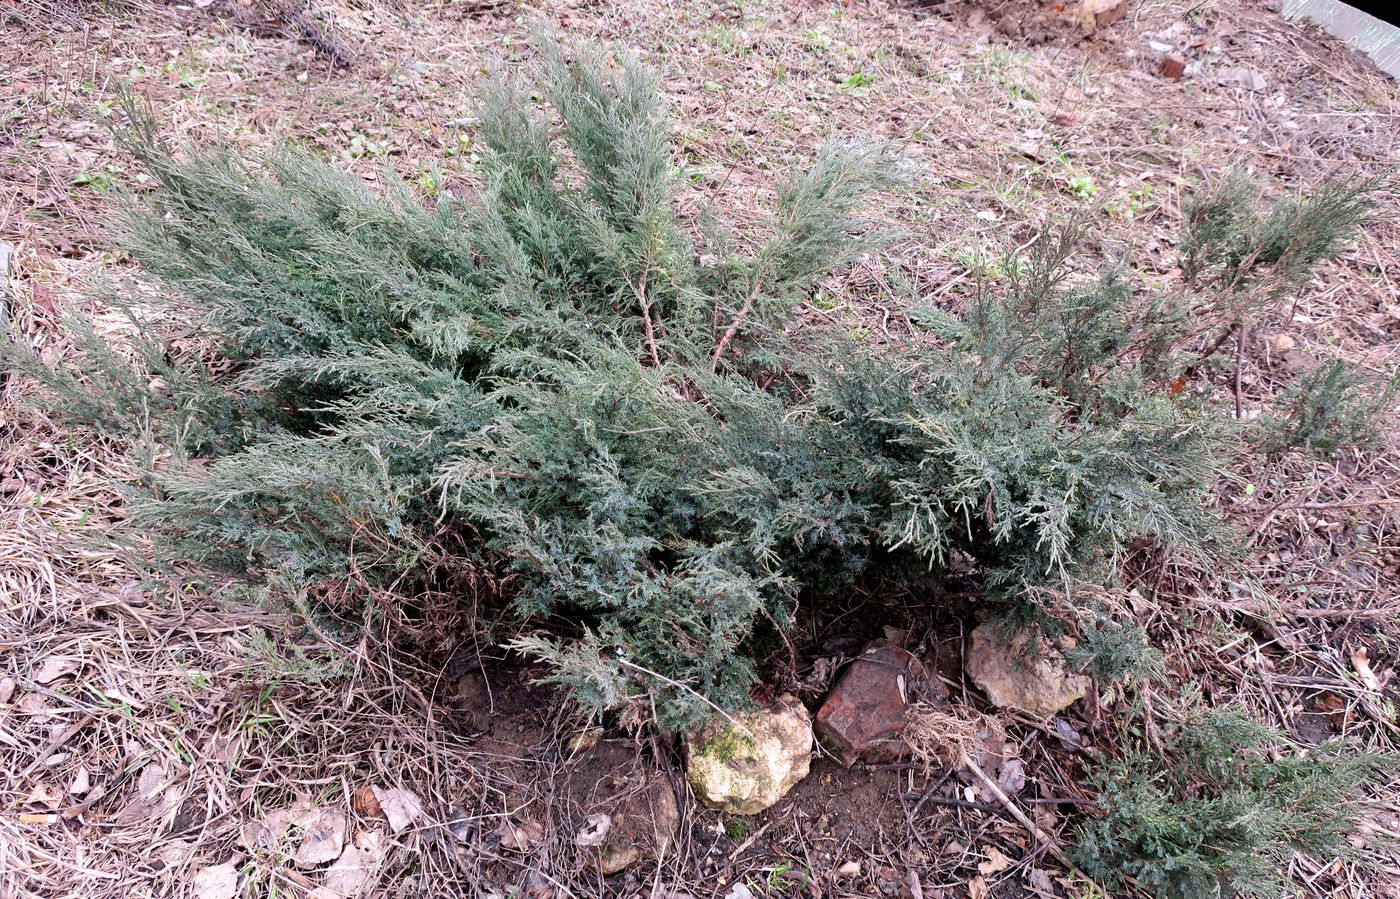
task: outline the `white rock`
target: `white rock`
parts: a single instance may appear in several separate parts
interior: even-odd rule
[[[688,779],[698,798],[708,806],[739,815],[754,815],[774,805],[809,771],[813,740],[810,715],[805,707],[791,695],[783,695],[775,707],[734,716],[740,727],[718,717],[706,726],[685,736],[685,745],[688,762]]]

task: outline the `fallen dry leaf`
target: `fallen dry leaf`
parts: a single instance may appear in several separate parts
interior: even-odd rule
[[[0,704],[8,704],[16,691],[16,681],[10,677],[0,678]]]
[[[31,692],[22,697],[18,703],[18,710],[25,714],[35,716],[46,716],[51,717],[53,713],[47,698],[43,694],[36,692]]]
[[[32,676],[34,681],[41,685],[46,685],[59,678],[77,671],[81,666],[80,660],[70,657],[49,657],[42,662]]]
[[[375,795],[373,787],[365,785],[357,788],[352,795],[351,806],[353,811],[367,817],[381,817],[382,811],[379,802]]]
[[[298,802],[293,805],[268,812],[261,820],[248,820],[240,830],[239,843],[246,849],[263,849],[273,851],[280,850],[287,839],[293,826],[303,827],[314,817],[316,810],[304,802]]]
[[[154,798],[160,791],[166,780],[166,771],[160,763],[149,763],[142,770],[138,780],[138,795],[144,799]]]
[[[583,825],[576,835],[574,841],[577,846],[587,848],[600,845],[606,837],[611,828],[612,822],[611,816],[605,813],[599,813],[587,817]]]
[[[193,845],[189,840],[177,839],[164,844],[155,855],[169,867],[177,867],[186,863],[191,858]]]
[[[234,899],[237,892],[238,878],[237,871],[233,863],[229,862],[221,865],[206,867],[197,872],[193,879],[193,892],[195,899]]]
[[[88,770],[85,766],[80,766],[74,774],[73,778],[67,792],[73,795],[82,795],[88,792],[91,786],[90,777]]]
[[[326,871],[321,886],[311,893],[309,899],[354,899],[366,892],[372,884],[384,854],[381,833],[377,831],[365,831],[355,835],[351,844],[346,847],[340,856]]]
[[[983,875],[992,875],[1005,870],[1012,864],[1011,860],[995,847],[988,847],[986,853],[988,860],[978,865],[978,871]]]
[[[1333,692],[1327,691],[1318,695],[1314,701],[1313,706],[1316,711],[1325,715],[1334,727],[1343,727],[1345,723],[1345,717],[1346,701],[1339,695]]]
[[[1010,796],[1016,796],[1025,788],[1027,781],[1024,763],[1021,759],[1013,757],[1005,761],[1001,766],[998,772],[997,778],[999,786]]]
[[[556,890],[552,882],[536,870],[532,869],[526,874],[522,886],[522,892],[525,899],[553,899],[556,895]]]
[[[1246,67],[1232,67],[1220,71],[1217,75],[1217,79],[1221,84],[1237,86],[1255,92],[1264,90],[1267,86],[1267,82],[1264,76],[1257,70]]]
[[[382,814],[388,822],[392,832],[397,833],[401,831],[424,813],[422,802],[416,794],[402,789],[384,789],[372,787],[373,794],[378,803]]]
[[[166,772],[160,763],[152,762],[143,767],[139,776],[136,794],[132,800],[118,812],[115,821],[124,824],[132,824],[153,817],[165,810],[165,801],[162,795],[168,783]]]
[[[307,868],[333,861],[339,858],[344,848],[346,831],[348,823],[346,815],[338,809],[322,808],[303,823],[304,833],[302,840],[293,858],[293,862],[299,867]]]
[[[232,764],[241,754],[244,736],[240,733],[225,737],[216,736],[210,740],[210,754],[214,760],[226,764]]]
[[[52,290],[48,286],[37,282],[31,282],[31,305],[34,311],[50,318],[54,317],[56,309],[55,297]]]
[[[459,842],[464,844],[470,842],[473,834],[476,829],[474,820],[459,808],[451,807],[448,811],[446,822],[446,826],[450,834]]]
[[[499,838],[503,848],[521,852],[528,852],[532,846],[541,841],[543,837],[543,828],[536,820],[528,819],[517,826],[505,818],[494,832]]]
[[[146,708],[146,703],[114,688],[103,690],[103,695],[107,698],[119,703],[124,703],[135,709],[142,709]]]
[[[1034,822],[1039,829],[1047,833],[1052,833],[1056,830],[1059,816],[1054,807],[1048,804],[1037,804],[1034,808],[1032,817]]]
[[[968,899],[987,899],[989,892],[985,878],[980,874],[970,879],[968,885]]]
[[[1050,876],[1046,870],[1039,868],[1032,868],[1029,874],[1028,883],[1032,890],[1050,898],[1055,896],[1054,886]]]
[[[39,782],[24,799],[24,805],[37,806],[50,809],[58,807],[63,800],[61,792],[48,782]]]
[[[582,731],[573,738],[570,743],[570,754],[579,754],[593,749],[599,741],[603,733],[603,727],[591,727]]]
[[[1363,683],[1370,691],[1380,691],[1380,684],[1370,665],[1367,651],[1364,647],[1358,649],[1351,654],[1351,659],[1353,666]]]

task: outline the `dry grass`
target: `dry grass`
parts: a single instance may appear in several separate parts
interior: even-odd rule
[[[0,897],[190,896],[200,871],[233,862],[246,895],[306,895],[325,882],[325,868],[291,862],[305,837],[297,825],[262,841],[250,827],[302,803],[347,814],[349,835],[379,834],[365,847],[379,895],[597,895],[606,888],[570,847],[574,827],[599,794],[569,792],[570,779],[594,775],[566,746],[579,726],[542,693],[511,741],[501,692],[523,688],[413,661],[390,614],[362,636],[304,618],[255,588],[134,566],[107,538],[123,518],[117,484],[131,473],[122,448],[63,431],[28,405],[29,387],[9,379],[0,400]],[[872,340],[899,336],[904,312],[879,275],[894,266],[935,300],[956,305],[967,286],[971,254],[1016,246],[1051,216],[1081,205],[1070,179],[1092,178],[1105,254],[1131,247],[1149,279],[1177,278],[1171,249],[1183,190],[1238,163],[1274,185],[1305,188],[1330,175],[1387,174],[1399,155],[1400,88],[1316,31],[1290,26],[1249,0],[1135,3],[1128,21],[1089,43],[1010,44],[980,15],[949,20],[883,4],[627,2],[533,9],[568,31],[635,46],[661,69],[677,107],[676,144],[693,177],[681,201],[690,212],[711,204],[747,225],[770,199],[758,187],[834,129],[896,139],[926,171],[921,185],[879,211],[909,239],[848,275],[808,311]],[[16,246],[16,273],[6,292],[10,331],[42,353],[64,353],[61,312],[77,303],[100,272],[121,268],[102,246],[112,189],[137,174],[106,137],[104,111],[118,81],[130,81],[176,137],[262,144],[290,135],[372,179],[384,164],[458,193],[471,189],[469,92],[486,54],[517,53],[527,29],[514,10],[451,2],[318,4],[318,17],[355,63],[343,70],[263,6],[53,3],[0,12],[0,182],[0,239]],[[1400,652],[1400,456],[1393,431],[1384,450],[1319,460],[1241,456],[1212,501],[1246,538],[1247,563],[1222,574],[1143,555],[1129,565],[1153,603],[1114,597],[1163,650],[1174,681],[1198,684],[1214,702],[1239,702],[1302,739],[1341,733],[1377,750],[1400,746],[1394,712]],[[783,860],[809,873],[813,895],[961,895],[978,876],[994,895],[1039,887],[1048,866],[1017,823],[978,809],[911,801],[915,772],[823,787],[873,797],[856,836],[808,809],[783,805],[738,839],[713,815],[688,811],[676,853],[609,888],[628,894],[722,894],[737,878],[796,891]],[[1400,223],[1393,191],[1362,242],[1322,270],[1300,302],[1254,325],[1241,384],[1247,414],[1279,392],[1291,366],[1335,355],[1380,372],[1397,360]],[[1063,835],[1092,746],[1113,747],[1112,708],[1080,723],[1087,752],[1022,721],[1004,723],[1039,795],[1067,801],[1034,805],[1036,826]],[[1400,861],[1373,840],[1370,871],[1350,862],[1296,860],[1313,895],[1364,898],[1400,893]],[[353,800],[363,786],[412,791],[425,812],[397,833]],[[1192,47],[1204,71],[1176,85],[1147,75],[1147,35]],[[1216,83],[1214,72],[1256,67],[1268,83],[1258,93]],[[1400,790],[1391,784],[1390,806],[1372,821],[1377,834],[1400,829]],[[462,724],[461,703],[485,708],[487,738]],[[978,875],[992,845],[1017,858],[1011,866]],[[1274,352],[1278,334],[1292,338],[1303,361]],[[655,768],[669,765],[660,745],[645,753]],[[535,822],[539,838],[502,837]]]
[[[250,829],[273,814],[299,804],[346,809],[353,791],[365,787],[410,790],[428,812],[386,841],[375,874],[387,882],[473,878],[483,862],[479,855],[458,853],[459,836],[494,828],[511,787],[510,772],[494,767],[443,722],[440,710],[415,684],[431,684],[435,673],[413,670],[373,633],[348,646],[318,639],[284,612],[271,610],[231,584],[218,591],[191,591],[178,582],[143,580],[102,544],[102,532],[120,513],[107,480],[121,469],[98,452],[80,453],[36,415],[8,418],[9,442],[0,462],[6,485],[0,615],[5,651],[0,660],[0,741],[5,759],[0,837],[0,894],[129,897],[185,894],[201,868],[234,861],[247,895],[283,895],[316,885],[288,862],[302,841],[297,828],[260,838]],[[353,831],[363,833],[374,816],[358,816]]]
[[[975,755],[979,747],[994,735],[1002,739],[1001,724],[996,719],[967,706],[923,703],[919,703],[910,708],[904,738],[912,749],[913,758],[927,766],[949,769],[958,768],[962,757]]]

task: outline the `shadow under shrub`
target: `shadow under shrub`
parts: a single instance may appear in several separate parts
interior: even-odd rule
[[[1203,505],[1221,452],[1235,439],[1235,424],[1212,407],[1209,390],[1182,389],[1222,343],[1209,338],[1248,315],[1248,284],[1265,284],[1262,303],[1293,284],[1361,220],[1371,185],[1359,185],[1308,220],[1306,200],[1287,222],[1326,237],[1289,245],[1274,218],[1250,219],[1229,197],[1204,206],[1188,244],[1196,290],[1186,295],[1144,292],[1127,269],[1073,278],[1069,264],[1086,222],[1046,234],[979,286],[957,314],[910,301],[919,335],[882,351],[812,329],[789,334],[792,315],[820,279],[878,246],[857,215],[869,192],[899,188],[912,175],[888,145],[831,140],[779,185],[771,217],[757,240],[706,234],[702,254],[672,206],[671,124],[654,75],[629,56],[563,52],[541,41],[538,84],[507,72],[486,85],[477,137],[485,186],[477,198],[425,205],[400,183],[383,193],[295,149],[250,160],[204,146],[173,154],[138,117],[125,139],[155,179],[128,214],[121,243],[228,363],[218,376],[180,361],[150,328],[138,330],[131,359],[74,324],[81,360],[48,367],[13,345],[6,358],[52,388],[58,408],[106,429],[153,435],[170,459],[152,471],[132,523],[162,535],[170,551],[188,560],[305,581],[350,576],[383,582],[442,561],[431,533],[452,526],[482,535],[474,550],[513,573],[519,614],[568,618],[585,629],[575,644],[528,640],[585,699],[612,706],[651,693],[663,724],[679,725],[744,702],[755,679],[750,639],[761,621],[783,629],[798,601],[818,602],[873,570],[895,577],[941,564],[954,549],[976,558],[992,594],[1016,598],[1026,586],[1108,579],[1126,541],[1147,538],[1190,553],[1218,529]],[[1268,222],[1267,249],[1242,258],[1218,247],[1247,222]]]

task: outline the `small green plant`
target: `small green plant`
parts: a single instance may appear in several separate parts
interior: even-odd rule
[[[1381,423],[1383,413],[1393,400],[1400,385],[1400,374],[1394,375],[1378,387],[1369,384],[1351,368],[1339,360],[1329,360],[1300,378],[1299,382],[1285,393],[1281,403],[1281,411],[1267,415],[1258,422],[1255,433],[1260,449],[1272,452],[1300,449],[1326,456],[1346,446],[1367,448],[1377,445],[1383,434]]]
[[[833,38],[822,30],[813,28],[805,32],[804,39],[807,44],[810,48],[819,52],[823,52],[831,48],[835,42]]]
[[[1354,235],[1373,205],[1372,194],[1382,186],[1374,179],[1351,183],[1327,182],[1308,197],[1285,197],[1265,212],[1259,212],[1260,187],[1241,172],[1235,170],[1212,190],[1191,198],[1186,207],[1187,228],[1180,251],[1183,272],[1191,284],[1213,284],[1221,289],[1222,299],[1234,299],[1233,310],[1243,316],[1303,286],[1317,263],[1336,254]]]
[[[973,274],[980,280],[998,281],[1005,278],[1007,274],[1004,264],[1006,260],[998,256],[990,255],[985,247],[976,246],[974,247],[955,247],[945,251],[950,258],[966,271]]]
[[[1152,205],[1153,185],[1145,184],[1139,188],[1129,191],[1125,200],[1109,203],[1106,207],[1107,211],[1116,218],[1126,221],[1131,221]]]
[[[990,81],[1000,84],[1006,91],[1009,99],[1013,104],[1023,100],[1035,100],[1036,93],[1018,80],[1018,76],[1024,71],[1028,58],[1022,53],[1015,52],[1002,45],[991,45],[979,60],[967,67],[968,73],[977,80]]]
[[[1025,54],[1012,50],[1006,45],[994,43],[988,46],[980,60],[973,64],[978,71],[993,75],[997,75],[1023,70],[1029,58]]]
[[[1081,199],[1090,199],[1100,189],[1091,176],[1083,175],[1070,176],[1066,183],[1066,189],[1075,196]]]
[[[272,738],[279,727],[285,723],[283,718],[272,701],[278,685],[274,682],[259,692],[251,707],[244,712],[237,728],[240,733],[255,741]]]
[[[1160,750],[1141,744],[1093,777],[1104,816],[1080,825],[1071,855],[1087,874],[1116,889],[1129,877],[1137,887],[1164,899],[1216,899],[1223,896],[1275,897],[1289,894],[1289,861],[1296,851],[1324,861],[1346,850],[1345,838],[1367,813],[1364,790],[1400,762],[1395,756],[1362,753],[1343,743],[1325,744],[1304,752],[1280,734],[1230,710],[1192,711],[1164,736]]]
[[[108,193],[115,187],[118,178],[125,172],[124,167],[116,163],[109,163],[98,169],[89,169],[78,173],[71,178],[70,185],[77,187],[87,187],[102,193]]]
[[[391,153],[394,149],[388,142],[374,139],[362,133],[356,132],[351,134],[349,143],[343,152],[350,158],[381,158]]]
[[[174,82],[185,88],[199,88],[208,83],[209,77],[205,75],[200,75],[174,61],[164,64],[160,69],[161,73],[166,75]]]
[[[752,53],[751,42],[747,35],[741,31],[727,26],[722,26],[713,30],[710,34],[710,41],[717,51],[727,56],[746,56]]]
[[[841,82],[841,86],[846,89],[859,90],[866,89],[872,86],[875,82],[875,76],[862,71],[858,71],[849,75]]]
[[[793,862],[785,860],[774,866],[769,872],[766,878],[764,891],[765,895],[775,895],[786,889],[788,880],[795,867]],[[802,890],[806,884],[806,877],[800,875],[803,884],[797,889]]]
[[[734,817],[730,817],[725,824],[725,832],[729,839],[736,843],[742,842],[748,834],[749,830],[749,824],[745,819]]]
[[[811,869],[797,870],[797,863],[786,859],[769,869],[761,882],[749,881],[751,893],[765,897],[786,895],[795,890],[797,894],[805,893],[811,882]]]
[[[441,172],[436,169],[422,170],[413,181],[425,197],[432,199],[437,197],[441,191]]]

